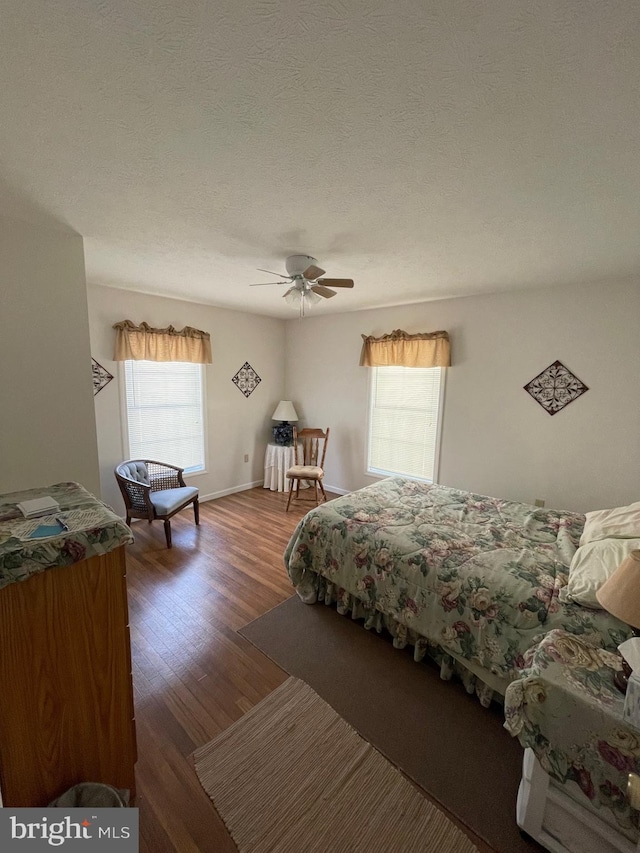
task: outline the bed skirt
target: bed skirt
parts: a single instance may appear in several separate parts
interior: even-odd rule
[[[488,708],[493,700],[502,705],[504,700],[504,692],[508,683],[483,668],[459,659],[443,649],[440,645],[421,635],[393,617],[372,607],[344,589],[338,587],[317,574],[314,578],[313,591],[297,589],[297,594],[305,604],[314,604],[320,601],[329,606],[335,606],[338,613],[364,623],[363,627],[367,630],[375,630],[379,635],[385,630],[392,636],[394,649],[403,649],[408,645],[413,647],[414,661],[420,662],[427,656],[439,666],[441,679],[448,681],[455,676],[460,680],[468,693],[476,695],[482,706]]]

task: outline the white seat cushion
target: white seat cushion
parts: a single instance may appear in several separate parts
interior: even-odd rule
[[[323,469],[316,466],[293,466],[287,470],[286,476],[289,478],[322,479],[324,474]]]
[[[158,516],[164,516],[170,514],[186,503],[190,500],[198,496],[198,489],[194,487],[182,487],[170,489],[153,491],[149,495],[151,501]]]

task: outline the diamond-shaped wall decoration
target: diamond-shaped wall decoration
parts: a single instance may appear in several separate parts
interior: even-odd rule
[[[242,367],[241,367],[232,380],[245,396],[245,397],[249,397],[250,395],[261,381],[260,377],[247,361]]]
[[[588,387],[559,361],[555,361],[526,385],[523,388],[552,416],[587,391]]]
[[[106,386],[114,377],[92,357],[92,378],[93,382],[94,396]]]

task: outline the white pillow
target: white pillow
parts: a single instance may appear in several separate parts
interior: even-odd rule
[[[595,541],[612,538],[621,539],[640,538],[640,501],[627,506],[590,512],[586,513],[586,522],[580,540],[581,546]]]
[[[567,586],[560,591],[560,601],[570,601],[592,608],[603,609],[596,597],[596,592],[614,572],[632,550],[640,549],[640,539],[620,539],[612,538],[594,542],[581,546],[576,552],[571,562]]]

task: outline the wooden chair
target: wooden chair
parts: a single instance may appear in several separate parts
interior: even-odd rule
[[[286,476],[289,480],[289,493],[286,510],[288,512],[295,485],[296,499],[299,499],[300,480],[313,481],[316,506],[319,505],[318,494],[318,485],[326,502],[327,498],[322,481],[324,476],[323,466],[327,447],[330,429],[326,428],[324,432],[320,429],[314,428],[306,428],[299,431],[294,427],[293,432],[293,438],[296,456],[296,464],[287,470]]]
[[[186,486],[183,477],[183,468],[150,460],[128,460],[115,467],[115,475],[125,503],[126,513],[126,522],[129,526],[132,518],[147,518],[150,524],[155,519],[163,519],[167,549],[172,547],[170,518],[193,502],[195,523],[199,525],[199,492],[197,488]]]

